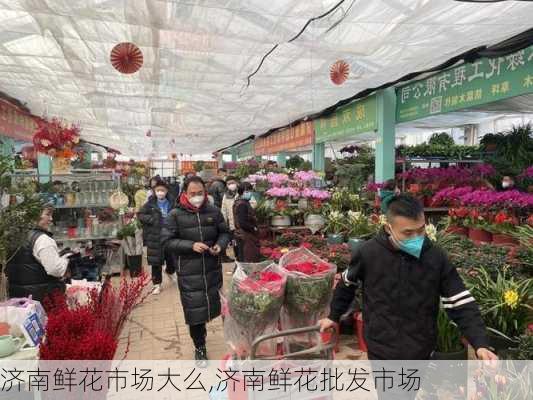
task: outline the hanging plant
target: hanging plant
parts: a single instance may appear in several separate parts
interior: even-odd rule
[[[132,43],[128,42],[124,42],[116,45],[111,51],[110,60],[115,69],[124,74],[132,74],[138,71],[143,66],[143,55],[139,47]]]
[[[350,69],[349,65],[343,60],[337,60],[330,68],[330,78],[332,82],[336,85],[340,85],[344,83],[347,79],[349,75]]]

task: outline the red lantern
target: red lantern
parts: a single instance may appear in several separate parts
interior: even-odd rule
[[[350,69],[349,65],[343,60],[337,60],[330,68],[330,78],[333,83],[337,85],[341,85],[345,82],[349,75]]]
[[[143,55],[139,47],[132,43],[127,42],[123,42],[116,45],[111,51],[110,60],[115,69],[124,74],[131,74],[136,72],[140,69],[143,64]]]

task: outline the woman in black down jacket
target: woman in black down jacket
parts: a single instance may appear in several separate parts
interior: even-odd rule
[[[149,198],[147,203],[142,207],[138,213],[138,220],[142,223],[144,243],[147,247],[147,260],[152,270],[152,279],[153,287],[152,294],[156,295],[160,293],[162,278],[162,266],[165,261],[165,257],[161,243],[161,232],[164,220],[175,207],[175,203],[168,193],[168,186],[164,181],[160,180],[153,186],[154,195]],[[171,274],[174,272],[171,260],[167,260],[167,273]]]
[[[165,250],[177,258],[177,267],[178,285],[186,322],[189,326],[190,334],[195,346],[195,358],[200,366],[206,366],[207,355],[206,348],[206,322],[218,317],[221,313],[221,304],[219,294],[223,281],[222,268],[220,256],[227,246],[230,240],[229,230],[219,209],[208,204],[207,193],[203,180],[198,177],[193,177],[185,181],[177,208],[170,213],[162,232],[162,240]]]

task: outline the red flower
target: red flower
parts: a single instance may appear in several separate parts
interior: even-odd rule
[[[470,209],[469,215],[472,219],[476,220],[477,218],[478,220],[481,215],[481,213],[476,209],[472,209],[471,211]]]
[[[307,249],[311,249],[313,247],[311,243],[305,242],[304,241],[301,245],[301,247]]]
[[[310,262],[305,262],[297,264],[292,264],[285,266],[285,269],[292,272],[298,272],[302,273],[306,275],[319,275],[325,272],[329,271],[330,267],[329,265],[324,263],[318,264]]]
[[[531,226],[533,226],[533,214],[531,214],[527,219],[527,224]]]
[[[261,272],[260,277],[260,281],[263,282],[274,282],[281,281],[282,279],[282,277],[278,274],[274,272],[266,271],[268,272]]]

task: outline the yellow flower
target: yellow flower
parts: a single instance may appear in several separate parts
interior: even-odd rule
[[[518,304],[519,297],[518,293],[514,290],[508,290],[504,292],[504,301],[506,305],[512,309],[516,308]]]
[[[287,248],[283,248],[279,251],[283,254],[285,254],[289,252],[289,249]]]

